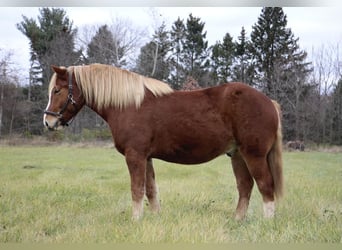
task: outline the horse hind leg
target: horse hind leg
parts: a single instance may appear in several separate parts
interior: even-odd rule
[[[232,165],[234,174],[236,178],[236,182],[239,195],[239,198],[235,214],[235,219],[237,220],[241,220],[245,218],[248,207],[252,189],[253,187],[254,182],[252,177],[249,172],[246,164],[244,160],[241,156],[239,152],[235,152],[231,157]]]
[[[158,213],[160,210],[160,206],[158,198],[158,191],[157,186],[155,180],[155,175],[153,166],[152,159],[149,159],[147,162],[146,175],[146,195],[148,199],[150,206],[152,212]]]
[[[251,175],[254,179],[262,196],[263,202],[263,210],[265,218],[274,218],[275,209],[274,188],[274,184],[272,175],[270,171],[266,157],[245,157],[247,164],[248,169]]]

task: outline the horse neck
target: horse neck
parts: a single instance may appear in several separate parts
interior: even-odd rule
[[[143,101],[138,109],[136,107],[132,106],[125,108],[121,109],[113,107],[109,107],[100,109],[95,106],[97,105],[92,105],[86,104],[86,105],[104,119],[108,124],[112,131],[117,130],[117,126],[122,119],[129,117],[134,117],[136,112],[137,112],[141,109],[143,109],[146,104],[152,102],[156,99],[150,91],[145,91],[145,96]]]
[[[120,110],[111,107],[99,109],[94,105],[88,105],[87,103],[87,106],[100,116],[103,119],[108,123],[109,123],[109,119],[113,116],[117,117],[120,111]]]

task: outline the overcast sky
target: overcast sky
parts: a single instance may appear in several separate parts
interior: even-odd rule
[[[236,39],[240,32],[243,25],[249,35],[252,27],[257,21],[257,19],[261,12],[261,7],[168,7],[160,8],[138,7],[67,7],[65,9],[69,18],[74,22],[74,27],[80,28],[85,25],[104,24],[109,24],[117,17],[130,19],[134,25],[138,26],[151,32],[155,26],[163,21],[170,27],[175,20],[179,17],[186,20],[191,12],[195,17],[200,17],[205,23],[205,28],[210,45],[214,44],[217,40],[222,40],[223,36],[228,32]],[[283,9],[287,16],[288,26],[299,40],[300,47],[305,50],[310,54],[313,47],[318,48],[325,44],[325,46],[334,45],[338,43],[342,43],[342,15],[341,8],[331,7],[287,7]],[[24,71],[28,69],[29,65],[29,41],[16,27],[16,23],[22,21],[22,14],[28,17],[37,18],[39,13],[38,8],[34,7],[30,8],[18,7],[0,7],[0,28],[3,33],[0,37],[0,48],[7,51],[12,50],[14,54],[13,58],[16,63],[20,64]],[[153,19],[153,13],[158,15]]]

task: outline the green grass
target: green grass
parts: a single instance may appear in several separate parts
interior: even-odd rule
[[[230,162],[226,157],[220,157],[206,164],[194,166],[186,166],[168,163],[156,160],[154,162],[162,209],[161,213],[157,215],[151,213],[146,204],[144,216],[138,223],[131,220],[131,206],[129,174],[123,157],[112,148],[104,147],[87,148],[54,146],[48,147],[13,147],[1,146],[0,151],[0,243],[9,242],[84,242],[142,242],[146,243],[203,242],[217,243],[234,242],[271,242],[342,243],[342,154],[311,152],[293,152],[284,154],[284,168],[286,184],[286,195],[277,208],[276,218],[272,220],[263,220],[261,196],[255,188],[252,195],[247,220],[238,223],[232,219],[237,201],[237,192]]]

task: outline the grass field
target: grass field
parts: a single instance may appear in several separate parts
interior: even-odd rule
[[[271,242],[342,243],[342,153],[294,152],[284,154],[284,169],[286,184],[286,195],[277,208],[276,218],[271,220],[262,219],[262,205],[260,193],[254,187],[247,219],[242,222],[237,222],[232,219],[237,201],[237,192],[230,162],[226,157],[220,157],[206,164],[194,166],[177,165],[155,160],[154,162],[162,209],[161,214],[153,215],[146,206],[143,219],[138,222],[131,221],[131,201],[129,187],[129,174],[123,158],[111,147],[96,147],[92,148],[67,146],[33,147],[26,146],[18,147],[0,146],[0,243],[9,242],[81,242],[85,243],[114,242],[142,242],[146,243],[205,242],[215,243],[236,242]]]

